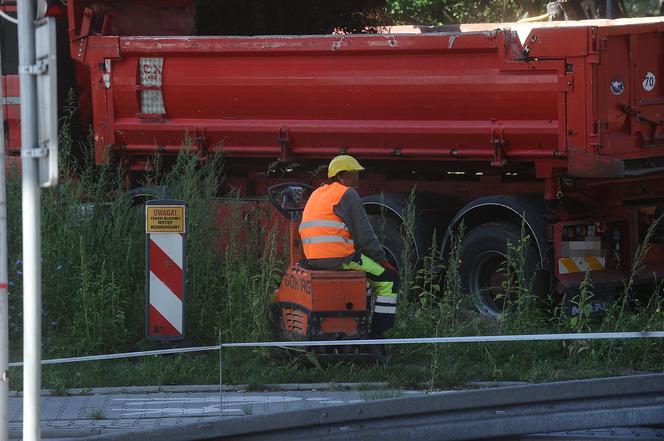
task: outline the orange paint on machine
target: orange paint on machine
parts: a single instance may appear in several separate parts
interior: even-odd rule
[[[312,270],[296,265],[289,268],[275,294],[275,304],[280,306],[279,316],[284,332],[319,338],[326,336],[332,338],[356,338],[365,336],[367,331],[361,329],[361,323],[367,323],[370,310],[368,303],[366,278],[363,272],[348,272]],[[293,321],[297,322],[294,326]]]

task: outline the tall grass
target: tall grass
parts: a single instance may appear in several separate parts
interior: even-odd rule
[[[540,295],[534,291],[533,280],[534,271],[528,269],[534,264],[528,261],[531,244],[531,238],[524,221],[522,220],[519,239],[515,245],[507,241],[507,252],[506,259],[501,269],[504,276],[502,285],[504,300],[503,322],[505,331],[513,333],[524,333],[541,329],[545,322]]]
[[[127,177],[113,167],[95,165],[89,140],[78,146],[65,131],[60,137],[63,155],[60,186],[42,194],[44,353],[48,357],[124,351],[145,346],[145,241],[143,204],[128,193]],[[184,200],[188,206],[186,303],[187,343],[195,344],[270,339],[267,309],[288,260],[283,238],[269,210],[242,200],[236,192],[219,199],[220,186],[223,181],[223,160],[217,154],[201,158],[185,137],[181,154],[169,163],[159,155],[153,157],[143,185],[169,187],[172,198]],[[401,232],[404,246],[400,268],[402,279],[397,321],[390,337],[450,336],[510,332],[560,332],[596,330],[664,330],[664,282],[657,280],[646,304],[633,309],[636,276],[649,249],[656,225],[651,227],[637,255],[619,301],[604,317],[594,318],[587,314],[594,289],[589,273],[578,296],[571,299],[582,313],[575,319],[566,315],[548,320],[543,314],[539,293],[534,293],[526,260],[530,239],[523,225],[520,240],[508,247],[504,284],[506,311],[501,322],[484,318],[472,309],[460,278],[460,258],[465,229],[463,225],[451,235],[449,256],[441,256],[435,244],[418,263],[411,240],[416,218],[415,191],[411,191]],[[583,342],[574,346],[561,343],[445,345],[394,348],[389,365],[369,368],[348,363],[310,369],[271,359],[266,352],[227,352],[227,380],[261,385],[274,381],[363,381],[385,379],[397,385],[427,382],[431,388],[477,379],[510,380],[548,380],[588,376],[631,369],[661,369],[664,346],[659,340],[622,343]],[[163,371],[159,382],[211,382],[219,361],[200,356],[125,363],[115,370],[119,383],[110,383],[102,364],[89,367],[87,383],[75,372],[54,369],[46,373],[52,384],[79,385],[133,384],[151,376],[150,370]],[[18,360],[21,337],[21,265],[20,178],[14,171],[8,179],[8,196],[10,271],[10,324],[12,357]],[[62,125],[69,128],[75,114],[73,108]],[[88,152],[76,163],[72,151]],[[133,366],[139,371],[139,380],[129,375]]]
[[[126,176],[115,167],[94,165],[93,148],[87,141],[77,146],[66,132],[74,115],[73,109],[63,121],[61,179],[59,187],[42,192],[42,241],[44,352],[46,357],[119,352],[145,346],[145,242],[143,201],[135,200],[128,191]],[[148,185],[168,186],[172,198],[184,200],[187,205],[186,264],[186,311],[187,337],[190,343],[212,344],[218,342],[218,332],[226,339],[255,339],[268,337],[266,325],[267,305],[277,284],[276,271],[280,266],[277,230],[258,227],[247,233],[240,203],[230,210],[230,216],[221,222],[217,219],[221,204],[218,196],[222,178],[222,160],[217,154],[201,159],[185,140],[182,151],[168,170],[162,169],[160,157],[153,158],[153,167],[145,180]],[[21,295],[22,289],[20,176],[12,172],[8,181],[9,238],[11,294],[10,298],[12,358],[18,359],[21,345]],[[75,163],[69,153],[76,148],[88,152],[81,161]],[[231,246],[223,247],[223,236]]]

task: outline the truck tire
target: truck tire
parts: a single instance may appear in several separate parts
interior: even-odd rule
[[[499,319],[503,313],[504,299],[496,299],[497,295],[503,292],[502,282],[506,278],[501,270],[506,260],[508,242],[516,246],[521,238],[520,227],[505,223],[487,223],[470,230],[463,239],[460,252],[460,272],[464,289],[476,309],[484,316]],[[537,247],[531,242],[526,252],[525,270],[527,281],[533,276],[538,260]]]
[[[393,264],[398,269],[402,268],[403,264],[402,259],[404,247],[404,243],[399,222],[390,217],[386,217],[382,220],[380,215],[376,214],[368,214],[368,219],[384,249],[387,260]]]

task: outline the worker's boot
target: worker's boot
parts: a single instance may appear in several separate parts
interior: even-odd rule
[[[373,339],[384,339],[384,333],[394,325],[395,318],[395,314],[388,314],[374,313],[372,323],[372,330],[369,336]],[[376,344],[374,345],[368,345],[367,348],[368,352],[375,356],[378,363],[386,364],[389,360],[389,353],[385,344]]]
[[[372,325],[371,334],[372,338],[384,338],[384,334],[387,330],[391,329],[394,325],[395,319],[395,314],[387,314],[374,312],[372,321]]]

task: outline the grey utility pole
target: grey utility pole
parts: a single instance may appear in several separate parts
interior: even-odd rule
[[[23,277],[24,296],[23,301],[23,334],[24,344],[23,353],[24,369],[23,387],[24,391],[23,406],[23,441],[39,441],[41,437],[40,425],[41,355],[41,271],[40,202],[39,157],[37,107],[37,97],[35,37],[35,0],[18,0],[17,5],[21,112],[22,200]]]
[[[41,352],[42,337],[41,332],[41,249],[40,186],[48,187],[58,185],[57,130],[57,56],[55,19],[51,17],[43,18],[47,9],[45,0],[39,0],[39,9],[36,0],[18,0],[19,67],[21,104],[22,211],[23,267],[23,392],[23,441],[39,441],[41,437],[40,428]]]
[[[8,365],[9,349],[8,326],[9,320],[8,307],[8,278],[7,261],[8,257],[7,240],[6,191],[5,144],[4,124],[0,124],[0,441],[8,441],[8,398],[9,384]],[[2,52],[0,46],[0,122],[4,121],[3,83],[2,58]]]

